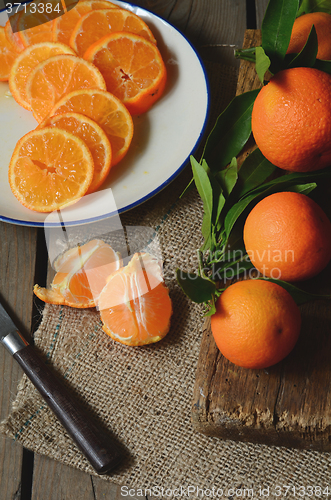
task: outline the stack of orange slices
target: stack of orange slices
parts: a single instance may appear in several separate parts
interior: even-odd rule
[[[0,80],[9,82],[10,91],[18,104],[31,111],[39,124],[37,128],[19,140],[13,153],[9,168],[9,182],[13,193],[20,202],[29,209],[41,212],[49,212],[63,208],[77,201],[83,196],[98,190],[107,177],[111,167],[119,163],[128,151],[133,135],[133,123],[132,116],[146,112],[163,94],[166,82],[166,69],[152,32],[143,20],[133,13],[105,0],[81,0],[70,5],[62,15],[58,15],[59,9],[63,10],[62,3],[57,0],[36,0],[11,17],[4,27],[0,27]]]

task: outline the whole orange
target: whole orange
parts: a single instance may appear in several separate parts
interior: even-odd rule
[[[298,339],[301,325],[301,318],[299,309],[292,297],[286,290],[277,284],[266,281],[255,279],[237,282],[226,289],[216,301],[216,312],[211,318],[211,329],[216,343],[222,354],[234,364],[247,368],[259,369],[268,367],[277,363],[287,356],[294,347]]]
[[[281,71],[271,78],[270,82],[260,90],[254,104],[252,114],[252,131],[257,145],[265,157],[271,162],[282,169],[301,172],[318,170],[331,165],[331,75],[313,68],[306,68],[300,67]]]
[[[331,223],[321,207],[306,195],[292,192],[279,192],[266,197],[255,206],[248,215],[244,227],[244,242],[247,253],[252,263],[263,275],[277,279],[288,281],[295,281],[307,279],[319,273],[329,263],[331,256]]]
[[[313,24],[317,32],[318,43],[318,50],[317,57],[318,59],[329,60],[331,59],[331,15],[323,12],[316,12],[302,15],[295,20],[287,53],[299,53],[305,45]]]

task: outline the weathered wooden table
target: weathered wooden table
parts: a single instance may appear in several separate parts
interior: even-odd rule
[[[260,28],[268,0],[138,0],[132,2],[148,9],[169,21],[183,32],[197,50],[204,61],[217,61],[224,64],[237,66],[238,62],[233,57],[234,47],[241,48],[246,28]],[[88,475],[41,456],[35,455],[9,439],[0,437],[0,500],[7,500],[84,500],[121,498],[120,488],[102,480]],[[34,283],[42,285],[46,283],[48,262],[43,230],[34,228],[13,225],[0,222],[0,295],[16,318],[18,324],[27,338],[36,327],[40,315],[37,309],[32,290]],[[0,419],[8,415],[22,372],[4,348],[0,346]]]

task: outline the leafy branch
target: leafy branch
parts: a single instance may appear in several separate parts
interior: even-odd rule
[[[200,161],[191,156],[193,180],[203,203],[204,215],[201,229],[204,240],[202,247],[198,251],[198,273],[177,270],[177,280],[184,292],[195,302],[206,304],[206,315],[214,314],[216,298],[223,292],[222,283],[254,269],[245,251],[242,236],[242,225],[249,210],[263,198],[279,191],[290,191],[307,194],[316,188],[317,183],[331,177],[331,168],[305,173],[287,173],[279,169],[265,158],[259,149],[254,149],[239,167],[237,157],[242,151],[251,135],[251,116],[254,103],[260,90],[256,89],[236,96],[219,116],[206,141]],[[235,56],[255,63],[256,71],[262,84],[267,71],[274,73],[283,69],[301,66],[314,67],[331,74],[331,61],[321,61],[317,59],[318,41],[314,25],[305,45],[299,54],[286,54],[288,47],[295,18],[302,12],[314,12],[318,5],[331,12],[328,0],[270,0],[266,12],[262,25],[262,42],[261,46],[236,51]],[[286,288],[298,303],[326,297],[307,293],[288,283],[267,278]]]

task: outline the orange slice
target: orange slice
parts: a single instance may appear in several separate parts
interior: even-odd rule
[[[92,240],[83,245],[70,249],[56,259],[53,266],[57,272],[53,280],[49,289],[34,285],[34,293],[44,302],[56,304],[64,304],[71,307],[82,308],[94,307],[99,296],[107,281],[108,276],[117,270],[123,265],[119,253],[115,252],[109,245],[100,240]]]
[[[119,8],[118,6],[106,0],[85,0],[79,2],[76,6],[66,13],[54,20],[53,27],[53,41],[58,41],[69,45],[70,38],[73,31],[77,23],[83,15],[93,10],[100,9],[106,9]]]
[[[105,133],[99,125],[89,118],[81,114],[75,113],[65,113],[65,114],[53,116],[45,120],[39,127],[58,127],[74,134],[85,142],[91,152],[94,164],[94,173],[92,182],[86,194],[91,193],[98,189],[106,178],[111,167],[111,159],[112,155],[110,143]]]
[[[12,66],[18,54],[11,43],[5,35],[5,28],[0,25],[0,81],[7,81],[9,78],[9,74]]]
[[[21,12],[16,12],[18,13],[13,14],[7,22],[6,21],[5,28],[5,34],[9,42],[11,42],[17,52],[20,52],[25,48],[17,31],[16,32],[17,28],[18,19],[21,14]],[[13,32],[13,27],[15,30],[15,32]]]
[[[50,58],[38,64],[28,77],[26,89],[26,94],[34,116],[39,123],[48,115],[54,106],[63,96],[76,89],[95,88],[106,89],[106,84],[99,70],[92,64],[76,56],[61,54]]]
[[[26,7],[26,11],[22,11],[21,15],[18,17],[17,26],[20,39],[25,48],[33,44],[43,42],[52,42],[53,38],[52,31],[53,21],[63,10],[61,0],[37,0],[32,2]]]
[[[93,11],[84,15],[78,22],[70,38],[70,46],[76,51],[78,55],[83,56],[88,48],[99,39],[113,32],[124,31],[135,33],[147,39],[153,43],[157,43],[151,31],[144,21],[134,14],[123,9],[102,9]]]
[[[115,340],[124,344],[132,346],[139,346],[157,342],[163,338],[169,331],[172,311],[172,305],[168,290],[163,282],[162,273],[158,260],[146,252],[134,255],[127,266],[117,271],[110,276],[106,285],[99,296],[98,304],[104,331]]]
[[[12,66],[9,78],[9,87],[13,96],[18,103],[26,109],[31,110],[26,93],[27,79],[32,70],[41,62],[53,56],[60,54],[75,54],[73,50],[66,45],[59,43],[47,42],[43,42],[31,46],[22,51],[15,60]]]
[[[107,90],[119,98],[126,106],[133,116],[147,111],[162,94],[164,90],[167,76],[165,66],[157,46],[141,36],[126,32],[117,32],[106,36],[92,45],[83,57],[98,67],[106,82]]]
[[[51,116],[69,112],[75,112],[83,114],[98,123],[105,132],[110,142],[112,149],[112,165],[116,164],[124,157],[128,150],[133,136],[133,123],[132,118],[126,107],[112,94],[103,90],[92,89],[88,90],[80,90],[72,92],[66,95],[55,105],[50,114]]]
[[[54,211],[76,202],[86,193],[92,181],[94,168],[91,153],[83,141],[67,131],[56,128],[45,128],[38,130],[33,130],[20,139],[16,146],[9,165],[9,181],[12,192],[25,207],[38,212],[49,212]]]

